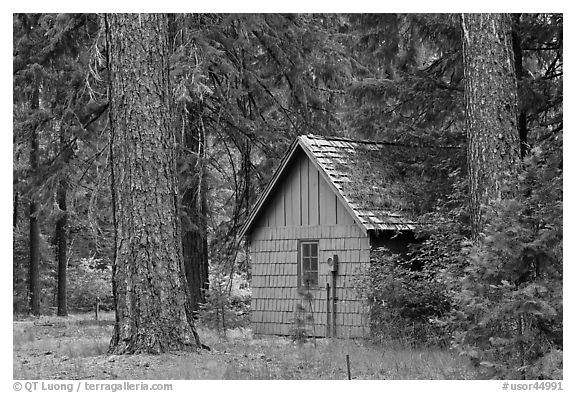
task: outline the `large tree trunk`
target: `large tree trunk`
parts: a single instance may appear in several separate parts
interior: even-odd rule
[[[57,250],[58,270],[57,305],[57,316],[67,316],[67,291],[66,287],[67,281],[67,226],[68,222],[67,201],[67,194],[68,182],[66,176],[59,182],[57,193],[57,201],[60,212],[60,215],[56,223],[56,228],[55,233]],[[70,152],[67,143],[64,126],[60,124],[60,143],[65,164],[68,163],[70,158]]]
[[[170,107],[171,95],[169,80],[168,20],[165,14],[114,14],[106,15],[110,81],[109,92],[111,131],[112,188],[115,234],[115,253],[113,275],[116,321],[110,349],[111,353],[157,353],[185,348],[190,345],[200,345],[187,304],[189,295],[184,277],[180,230],[177,208],[177,189],[175,173],[175,140],[172,127]]]
[[[470,196],[471,230],[475,237],[482,231],[483,223],[481,207],[501,198],[504,192],[513,192],[520,163],[520,146],[517,125],[517,90],[511,44],[511,27],[509,14],[462,14],[463,50],[467,133],[468,141],[468,168]]]
[[[40,265],[40,253],[39,249],[40,235],[40,231],[38,217],[39,210],[33,188],[30,198],[29,209],[29,290],[30,312],[34,315],[40,315],[40,281],[39,277]],[[30,168],[32,177],[37,176],[39,160],[39,147],[37,129],[36,125],[33,125],[31,135]],[[37,88],[33,93],[31,107],[32,112],[39,109],[39,92]]]

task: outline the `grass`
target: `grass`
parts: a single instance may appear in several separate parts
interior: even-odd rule
[[[212,351],[188,352],[176,352],[160,355],[109,356],[107,350],[112,331],[113,313],[104,313],[99,321],[94,321],[92,314],[74,315],[66,318],[56,317],[29,318],[15,321],[13,325],[14,359],[13,373],[15,379],[347,379],[345,354],[350,356],[352,379],[470,379],[476,376],[463,360],[449,351],[389,348],[358,340],[316,339],[316,347],[311,343],[297,344],[284,337],[254,337],[249,329],[228,330],[225,337],[210,329],[199,327],[198,331],[203,343],[211,347]]]
[[[473,377],[468,368],[464,366],[462,360],[450,352],[437,350],[408,350],[390,349],[370,344],[360,340],[317,339],[315,348],[311,342],[301,345],[294,344],[290,339],[277,337],[265,338],[255,338],[247,331],[233,332],[227,343],[219,341],[210,330],[201,332],[201,337],[219,351],[229,351],[230,343],[236,352],[229,354],[234,361],[227,365],[223,377],[234,379],[314,379],[347,379],[346,364],[346,353],[350,356],[352,377],[356,379],[468,379]],[[235,355],[240,353],[242,357]]]

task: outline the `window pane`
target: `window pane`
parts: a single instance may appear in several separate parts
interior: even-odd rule
[[[301,284],[303,287],[318,286],[318,242],[313,242],[309,241],[307,242],[301,242],[301,252],[300,257],[301,269],[300,274]]]
[[[313,271],[318,271],[318,258],[310,258],[310,262],[309,264],[310,268],[309,269]]]
[[[310,270],[310,259],[308,258],[303,258],[303,262],[302,266],[303,270],[303,273],[305,273]]]
[[[303,257],[308,257],[310,254],[310,244],[308,243],[303,243],[302,246],[302,253]]]
[[[316,243],[312,244],[310,244],[310,256],[317,257],[318,257],[318,244]]]

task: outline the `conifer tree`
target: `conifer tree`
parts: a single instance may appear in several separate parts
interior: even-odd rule
[[[482,230],[482,206],[488,204],[493,200],[499,200],[507,190],[513,193],[520,167],[520,143],[517,129],[518,99],[511,39],[511,26],[509,14],[462,14],[463,49],[468,157],[468,171],[471,225],[473,236],[477,236]]]
[[[185,282],[177,204],[178,200],[175,167],[175,148],[169,79],[169,58],[168,19],[165,14],[114,14],[106,16],[107,29],[110,117],[110,147],[115,239],[115,253],[113,269],[113,285],[116,319],[110,351],[117,354],[128,353],[158,353],[200,344],[194,325],[188,301],[189,291]]]

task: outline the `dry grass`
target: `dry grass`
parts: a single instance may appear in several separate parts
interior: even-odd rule
[[[113,314],[107,313],[103,320],[95,321],[92,315],[74,315],[65,318],[59,317],[50,317],[30,318],[14,321],[13,326],[13,345],[14,377],[24,379],[40,379],[45,377],[71,379],[85,377],[84,366],[86,360],[105,356],[111,335],[111,330]]]
[[[277,337],[254,337],[249,329],[239,329],[228,331],[225,337],[212,330],[199,328],[200,338],[213,350],[196,352],[178,352],[160,355],[108,356],[107,350],[112,331],[113,314],[104,314],[105,321],[93,321],[93,315],[77,315],[66,318],[48,317],[15,321],[13,330],[14,336],[14,379],[347,379],[345,355],[350,354],[352,378],[357,379],[470,379],[476,376],[458,356],[446,351],[393,349],[369,344],[362,341],[321,339],[301,345],[293,343],[289,338]]]

